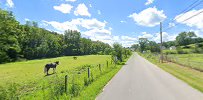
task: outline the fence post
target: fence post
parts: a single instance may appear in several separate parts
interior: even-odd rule
[[[88,78],[90,78],[90,68],[88,66]]]
[[[65,75],[65,93],[69,92],[67,91],[68,89],[67,90],[68,86],[67,88],[68,83],[67,85],[68,81],[68,75]]]
[[[102,72],[101,69],[101,64],[99,64],[99,66],[100,74]]]
[[[188,59],[187,57],[188,67],[190,67],[189,57]]]
[[[107,69],[108,67],[108,59],[106,63],[107,63]]]

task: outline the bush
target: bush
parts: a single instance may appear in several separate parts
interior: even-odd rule
[[[177,51],[175,50],[163,50],[163,53],[166,54],[177,54]]]
[[[196,45],[193,51],[191,52],[196,53],[203,53],[203,46],[201,49],[200,47]]]
[[[182,49],[181,47],[177,47],[176,51],[177,51],[178,54],[189,54],[191,52],[187,49]]]
[[[187,45],[182,47],[184,49],[188,49],[192,47]]]
[[[196,46],[199,47],[203,47],[203,43],[196,43]]]

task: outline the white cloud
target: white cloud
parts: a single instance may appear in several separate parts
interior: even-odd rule
[[[180,14],[181,15],[177,15],[176,18],[175,16],[176,22],[187,25],[187,26],[191,27],[195,27],[199,29],[203,30],[203,13],[200,14],[184,22],[181,22],[187,19],[193,15],[194,15],[202,11],[203,11],[203,9],[199,9],[201,10],[192,10],[188,12]]]
[[[93,5],[89,4],[89,7],[92,8],[92,6]]]
[[[169,23],[169,27],[174,27],[176,25],[173,23]]]
[[[119,22],[123,23],[127,23],[128,22],[122,20]]]
[[[99,40],[100,41],[110,44],[112,47],[113,43],[117,42],[121,44],[125,47],[128,47],[135,43],[136,43],[137,40],[136,37],[128,36],[116,36],[112,35],[112,31],[111,33],[112,28],[106,26],[107,22],[105,21],[103,21],[103,22],[96,19],[95,18],[91,19],[77,18],[78,19],[73,19],[69,21],[64,22],[50,21],[42,21],[42,25],[46,25],[44,26],[47,27],[47,25],[52,26],[55,30],[55,31],[59,33],[63,33],[64,31],[69,29],[73,30],[77,30],[81,32],[82,36],[87,37],[95,41]],[[80,28],[84,28],[86,30],[84,30]]]
[[[198,37],[203,37],[203,30],[198,29],[198,30],[191,29],[190,31],[195,33]]]
[[[75,2],[77,0],[66,0],[64,1],[71,2]]]
[[[146,32],[142,32],[142,35],[138,36],[138,38],[145,38],[149,39],[153,38],[153,35],[150,34]]]
[[[99,35],[111,35],[111,31],[106,29],[101,29],[95,28],[93,29],[92,29],[88,31],[82,32],[82,34],[83,34],[90,37],[92,36]]]
[[[101,15],[101,11],[99,10],[97,10],[98,14]]]
[[[150,27],[155,27],[153,26],[159,25],[159,23],[163,21],[167,18],[166,15],[165,15],[163,10],[160,10],[160,11],[155,7],[151,8],[148,8],[144,10],[137,14],[138,13],[134,13],[128,16],[129,17],[131,18],[139,25]]]
[[[110,27],[109,26],[109,30],[112,30],[114,28]]]
[[[89,35],[87,36],[94,34],[94,33],[97,34],[111,34],[111,28],[107,29],[105,28],[107,23],[106,21],[102,22],[97,20],[98,19],[92,18],[94,19],[90,19],[76,18],[78,19],[73,19],[70,21],[63,22],[61,23],[62,22],[52,21],[42,21],[42,23],[45,23],[50,25],[56,29],[57,31],[61,31],[62,32],[69,29],[72,30],[76,30],[80,31],[79,28],[79,27],[86,28],[84,29],[89,30],[85,32],[85,35]]]
[[[74,12],[75,15],[77,16],[81,15],[79,16],[86,16],[91,17],[91,15],[88,11],[88,9],[84,3],[80,4],[79,4]]]
[[[80,25],[83,27],[87,29],[91,29],[96,28],[101,29],[105,27],[107,22],[103,21],[105,22],[98,21],[98,20],[94,18],[92,19],[83,19],[79,18],[81,19],[77,19],[80,20]]]
[[[14,6],[14,4],[12,0],[6,0],[7,4],[6,4],[9,8],[13,8]]]
[[[176,37],[178,34],[170,34],[166,32],[162,32],[162,37],[163,41],[174,41]],[[151,39],[154,41],[160,43],[160,33],[156,33],[156,35]]]
[[[78,27],[75,25],[74,21],[68,22],[69,21],[61,23],[56,21],[52,21],[48,22],[50,21],[43,21],[45,20],[41,21],[46,24],[48,24],[55,28],[56,30],[62,32],[69,29],[72,30],[78,30],[79,31]]]
[[[121,36],[121,39],[127,41],[136,41],[138,39],[136,38],[135,38],[127,36]]]
[[[26,21],[30,21],[31,20],[27,18],[23,19]]]
[[[145,5],[149,5],[153,3],[155,1],[153,0],[147,0],[147,3],[146,1]]]
[[[54,9],[66,14],[69,13],[70,13],[70,12],[73,7],[74,6],[72,6],[69,4],[62,4],[58,6],[55,6],[53,7]]]
[[[106,35],[97,35],[89,38],[95,41],[97,41],[98,40],[103,42],[106,43],[110,44],[112,47],[113,43],[115,43],[116,42],[122,44],[122,46],[126,47],[130,47],[132,45],[136,43],[137,39],[135,37],[125,36],[120,36]]]

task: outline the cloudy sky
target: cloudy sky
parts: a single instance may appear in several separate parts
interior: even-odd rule
[[[38,22],[39,26],[40,27],[63,34],[64,30],[72,29],[80,31],[83,37],[89,38],[93,40],[99,40],[111,44],[115,42],[119,42],[126,47],[136,43],[138,39],[144,37],[154,41],[159,42],[159,23],[163,21],[163,40],[166,41],[174,40],[178,33],[184,31],[195,31],[197,35],[203,37],[203,13],[197,15],[189,20],[185,21],[184,20],[189,18],[194,15],[203,11],[203,0],[0,0],[0,8],[8,10],[13,12],[17,19],[21,24],[25,24],[26,20]],[[192,9],[187,11],[187,9],[191,4],[198,5]],[[173,27],[171,28],[167,30],[168,27]]]

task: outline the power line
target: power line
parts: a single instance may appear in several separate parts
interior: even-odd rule
[[[189,5],[189,6],[179,13],[179,14],[183,13],[183,14],[177,17],[170,22],[167,23],[172,23],[186,14],[186,12],[188,12],[199,5],[203,2],[203,0],[196,0],[196,1]],[[169,25],[168,29],[170,27]]]
[[[201,0],[200,3],[199,0],[196,1],[190,5],[179,14],[184,13],[185,13],[179,16],[176,18],[174,20],[178,19],[181,17],[187,12],[193,9],[194,8],[199,5],[203,2],[203,0]],[[197,2],[199,2],[198,4]],[[196,5],[194,5],[195,3]],[[197,4],[196,3],[197,3]],[[194,5],[194,6],[193,5]],[[190,8],[191,7],[191,8]],[[189,8],[189,9],[188,9]]]
[[[175,26],[179,25],[179,24],[184,22],[202,13],[203,13],[203,10],[199,12],[194,15],[193,15],[186,19],[182,21],[177,24],[176,24],[173,26],[169,27],[163,30],[165,31],[170,29],[174,27]]]

